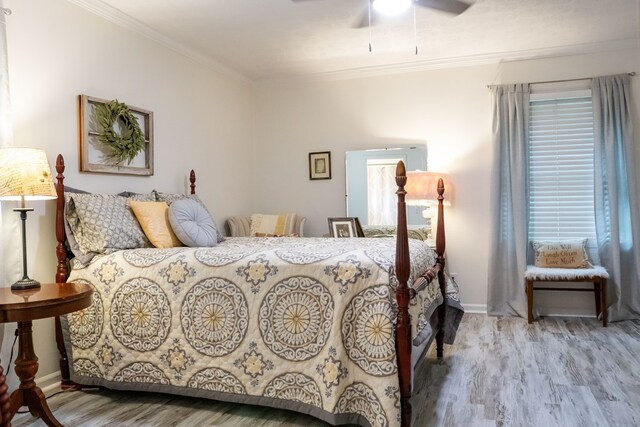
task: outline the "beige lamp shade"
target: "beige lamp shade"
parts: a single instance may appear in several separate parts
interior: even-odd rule
[[[416,206],[427,206],[431,204],[437,204],[437,184],[439,179],[442,178],[444,182],[445,194],[444,205],[451,205],[453,190],[452,184],[448,173],[417,171],[409,171],[407,174],[407,182],[405,186],[406,196],[406,204]]]
[[[51,171],[45,152],[41,149],[9,147],[11,148],[0,148],[0,200],[36,200],[55,199],[57,195],[53,182]]]

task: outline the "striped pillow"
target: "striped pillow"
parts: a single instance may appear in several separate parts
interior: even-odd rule
[[[251,223],[250,234],[252,237],[269,235],[280,236],[295,234],[295,227],[297,220],[297,214],[291,214],[269,215],[257,214],[253,214],[251,217]]]

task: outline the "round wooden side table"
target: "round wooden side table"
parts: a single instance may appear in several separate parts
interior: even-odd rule
[[[3,410],[1,422],[5,425],[10,425],[10,421],[18,409],[23,406],[27,406],[32,415],[40,418],[49,426],[63,427],[52,414],[46,402],[44,394],[35,382],[35,377],[38,370],[38,359],[34,351],[32,332],[32,320],[63,315],[89,307],[92,302],[91,295],[93,290],[88,284],[74,283],[45,283],[39,288],[17,291],[13,291],[9,288],[0,288],[0,323],[17,322],[19,344],[17,358],[15,362],[15,371],[21,382],[19,388],[11,394],[9,403],[8,414],[6,414],[6,405],[1,405],[5,400],[0,395],[0,406]]]

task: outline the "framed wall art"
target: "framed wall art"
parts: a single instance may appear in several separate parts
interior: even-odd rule
[[[106,100],[85,95],[79,95],[78,99],[79,107],[79,134],[80,172],[88,172],[152,176],[154,172],[153,151],[153,112],[125,104],[116,100]]]
[[[340,218],[328,218],[329,229],[330,233],[330,237],[346,238],[349,237],[364,237],[364,233],[362,228],[358,217],[342,217]]]
[[[331,162],[330,151],[324,152],[313,152],[309,153],[309,176],[311,181],[312,180],[331,179]]]

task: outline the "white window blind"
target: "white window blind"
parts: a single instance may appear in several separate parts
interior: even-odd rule
[[[594,139],[592,101],[591,95],[570,97],[548,94],[530,99],[529,145],[529,240],[549,240],[554,241],[578,238],[589,238],[589,247],[595,247],[594,181]]]

